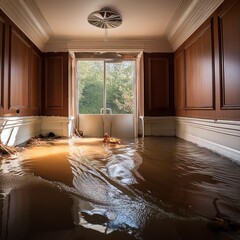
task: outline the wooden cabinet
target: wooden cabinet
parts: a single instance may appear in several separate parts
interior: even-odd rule
[[[43,115],[52,116],[68,116],[68,57],[68,53],[62,53],[44,53],[44,70],[43,93]]]
[[[4,39],[5,33],[5,23],[4,19],[0,17],[0,116],[3,115],[4,111],[4,50],[5,50],[4,46],[5,38]]]
[[[32,115],[41,115],[41,96],[42,86],[41,88],[42,80],[42,55],[39,54],[39,52],[33,49],[32,48],[31,57],[31,69],[30,88],[30,107]]]
[[[31,60],[31,47],[28,42],[25,41],[14,29],[10,28],[10,37],[9,42],[10,40],[9,55],[9,75],[7,80],[7,84],[9,88],[8,93],[8,107],[7,111],[10,113],[20,113],[26,115],[30,113],[30,98],[29,98],[31,65],[30,58]]]
[[[41,101],[40,97],[41,85],[41,73],[42,69],[41,66],[42,58],[41,53],[37,48],[0,9],[0,116],[18,116],[41,115]]]
[[[145,53],[144,56],[144,112],[145,116],[168,116],[173,115],[174,109],[173,93],[174,89],[173,84],[173,53]]]

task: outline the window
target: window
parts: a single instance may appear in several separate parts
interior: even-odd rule
[[[133,114],[134,108],[134,89],[135,67],[135,61],[108,62],[106,61],[87,61],[79,60],[77,63],[77,71],[79,98],[79,114],[100,114],[102,108],[112,109],[111,110],[113,114]]]

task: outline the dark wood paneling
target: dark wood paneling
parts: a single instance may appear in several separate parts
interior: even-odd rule
[[[240,120],[240,31],[240,27],[238,23],[240,22],[240,0],[228,0],[223,2],[215,12],[180,46],[175,53],[175,95],[176,99],[175,104],[175,112],[177,116],[182,116],[202,118],[234,120]],[[185,75],[185,89],[179,82],[179,78],[182,78],[183,74]],[[181,54],[183,50],[185,57],[184,70],[182,69]],[[180,110],[181,106],[181,96],[183,95],[185,99],[185,106],[183,110]]]
[[[1,116],[18,116],[39,115],[41,103],[40,98],[41,70],[41,52],[11,20],[0,10],[0,49],[1,53],[0,66],[0,112]]]
[[[0,16],[0,114],[3,114],[4,108],[4,91],[3,93],[4,87],[4,55],[5,57],[4,52],[5,32],[5,22]]]
[[[213,43],[213,31],[211,21],[203,30],[199,32],[197,36],[185,46],[185,74],[186,96],[185,104],[187,109],[214,109],[214,72],[214,66]]]
[[[13,29],[11,27],[10,36],[10,41],[11,45],[9,54],[10,58],[9,63],[10,61],[9,72],[8,82],[9,90],[9,99],[8,110],[11,112],[17,112],[19,111],[28,114],[30,106],[29,97],[30,68],[31,46]]]
[[[31,81],[30,94],[31,92],[30,102],[31,112],[35,115],[40,115],[41,111],[41,89],[41,85],[42,67],[41,69],[42,61],[41,56],[37,51],[33,50],[32,49],[31,60]]]
[[[152,54],[145,53],[144,56],[144,65],[145,75],[144,80],[145,92],[144,90],[145,98],[144,102],[145,108],[145,116],[165,116],[173,114],[173,53],[150,53]]]
[[[184,52],[183,50],[181,51],[176,53],[174,59],[174,76],[175,102],[175,114],[179,115],[180,116],[184,116],[185,114],[185,94],[184,75]]]
[[[44,107],[43,112],[45,115],[62,116],[68,116],[68,53],[46,53],[44,57],[44,65],[45,69],[44,78]]]
[[[224,9],[218,17],[220,49],[221,71],[220,78],[221,76],[221,109],[240,109],[240,23],[240,1],[236,1],[231,7]]]

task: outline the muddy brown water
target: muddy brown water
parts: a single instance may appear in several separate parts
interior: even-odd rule
[[[121,145],[112,146],[102,143],[102,139],[91,138],[55,140],[44,146],[31,147],[18,154],[18,156],[0,160],[0,240],[48,239],[67,240],[90,239],[122,239],[181,239],[185,240],[200,239],[216,239],[225,240],[240,239],[240,165],[226,158],[193,144],[177,138],[162,137],[156,138],[149,137],[143,140],[122,140]]]

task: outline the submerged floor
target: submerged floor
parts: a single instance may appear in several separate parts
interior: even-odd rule
[[[0,239],[5,240],[37,239],[41,240],[50,239],[66,240],[71,239],[152,239],[212,239],[240,239],[240,165],[218,155],[210,151],[180,139],[179,138],[147,138],[143,140],[123,141],[121,145],[113,146],[103,143],[101,139],[75,139],[55,140],[44,145],[28,148],[15,157],[0,160]]]

